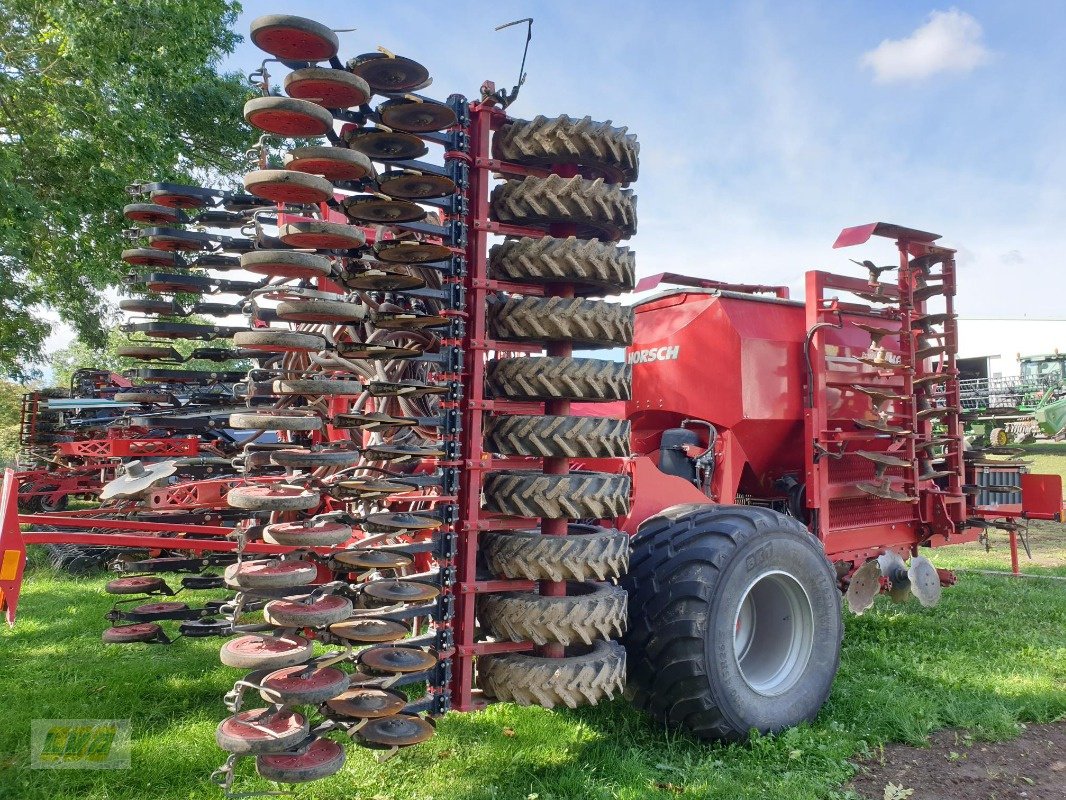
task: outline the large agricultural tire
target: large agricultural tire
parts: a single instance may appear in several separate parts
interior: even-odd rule
[[[629,421],[603,417],[539,416],[526,415],[518,416],[509,415],[490,418],[486,427],[484,450],[505,455],[541,457],[590,458],[624,457],[630,455],[630,441],[631,425]]]
[[[570,581],[608,580],[622,576],[628,569],[630,546],[630,536],[623,531],[593,525],[569,524],[566,536],[545,535],[538,530],[527,530],[486,532],[480,539],[483,554],[490,571],[498,577],[529,580]]]
[[[624,688],[626,669],[626,652],[616,642],[600,641],[590,647],[582,645],[568,648],[565,658],[549,658],[517,653],[483,656],[477,660],[478,686],[490,696],[502,701],[526,705],[540,705],[546,708],[561,706],[576,708],[583,705],[596,705],[599,701],[612,698]]]
[[[819,543],[797,520],[757,507],[690,504],[673,507],[645,521],[634,539],[630,570],[621,582],[630,598],[629,630],[623,641],[630,661],[626,694],[636,706],[667,725],[682,728],[703,739],[739,740],[755,729],[762,733],[778,731],[814,718],[826,699],[838,667],[842,635],[841,602],[836,576]]]
[[[501,299],[497,297],[488,303],[487,322],[492,338],[509,341],[546,342],[569,341],[582,348],[626,346],[631,344],[633,336],[634,310],[630,307],[598,300],[558,297],[534,297],[514,295]]]
[[[583,643],[589,646],[596,641],[617,638],[623,634],[626,624],[626,592],[618,586],[606,583],[582,582],[568,582],[565,596],[547,596],[532,592],[517,592],[486,594],[479,598],[477,614],[480,623],[488,628],[496,638],[518,642],[532,641],[539,645],[554,643],[569,645]]]
[[[485,532],[481,540],[483,552],[488,566],[494,575],[515,579],[561,581],[568,580],[579,581],[598,580],[603,581],[619,577],[627,571],[629,562],[630,538],[624,531],[592,525],[574,523],[569,525],[566,536],[546,535],[537,530]]]
[[[637,233],[636,200],[631,191],[608,184],[601,179],[589,180],[579,177],[565,178],[555,174],[545,178],[527,177],[521,180],[510,180],[494,188],[490,200],[492,215],[497,222],[527,227],[542,228],[555,224],[576,225],[575,234],[581,238],[605,237],[610,240],[627,238]]]
[[[505,281],[535,283],[574,283],[577,295],[596,294],[612,294],[632,290],[635,285],[635,254],[626,247],[620,247],[594,239],[584,240],[572,236],[565,238],[548,237],[509,239],[490,248],[488,269],[490,277]]]
[[[631,367],[626,363],[595,359],[560,357],[524,357],[492,360],[487,364],[485,382],[488,393],[497,398],[515,400],[542,400],[565,399],[580,401],[603,401],[628,400],[631,395]]]
[[[575,470],[565,474],[546,474],[534,471],[509,470],[486,473],[483,490],[485,509],[498,513],[528,518],[569,519],[609,519],[625,516],[629,510],[631,481],[629,475]]]
[[[627,183],[637,179],[639,167],[639,146],[636,135],[628,134],[625,127],[614,128],[609,122],[595,122],[589,117],[578,119],[563,115],[553,118],[538,116],[532,120],[515,120],[498,131],[493,138],[492,151],[494,158],[524,165],[552,165],[567,164],[583,167],[592,172],[601,173],[614,180]]]

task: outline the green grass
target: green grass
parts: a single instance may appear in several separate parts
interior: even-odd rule
[[[661,729],[620,700],[597,708],[554,712],[497,705],[477,714],[452,714],[440,721],[436,738],[381,765],[367,751],[351,746],[345,769],[331,780],[296,788],[297,797],[372,800],[582,798],[770,798],[785,800],[846,797],[841,787],[854,772],[850,760],[892,740],[918,744],[935,728],[963,726],[985,740],[1011,737],[1023,723],[1066,719],[1066,583],[1042,578],[1018,579],[963,572],[936,609],[922,609],[916,602],[894,606],[883,596],[864,617],[848,616],[840,672],[827,705],[814,723],[743,745],[708,745]],[[37,556],[28,572],[17,628],[0,632],[0,695],[7,703],[5,724],[0,727],[0,798],[115,800],[221,797],[206,778],[224,759],[212,740],[214,727],[224,715],[221,699],[236,674],[218,663],[218,640],[181,640],[171,646],[105,646],[98,640],[110,602],[102,591],[103,577],[79,579],[54,573]],[[124,771],[57,771],[28,769],[30,721],[36,718],[130,718],[133,732],[132,769]],[[991,553],[977,544],[935,550],[931,556],[938,567],[1009,570],[1006,534],[994,534]],[[1023,572],[1066,576],[1066,533],[1061,526],[1042,526],[1033,532],[1035,563],[1022,562]],[[1033,471],[1066,471],[1063,446],[1035,445]],[[247,786],[269,789],[246,760],[241,771]]]
[[[821,798],[841,796],[840,786],[853,772],[848,760],[887,741],[919,742],[936,727],[963,726],[988,739],[1013,736],[1022,721],[1047,721],[1066,718],[1066,591],[1051,582],[965,575],[936,609],[891,604],[883,597],[865,617],[848,617],[841,670],[826,708],[816,722],[742,746],[710,746],[663,730],[620,702],[572,712],[497,706],[478,714],[452,714],[440,722],[436,738],[381,765],[366,751],[351,747],[347,767],[334,779],[298,789],[297,796],[311,798],[612,798],[679,797],[703,798]],[[218,640],[182,640],[172,646],[103,646],[98,638],[109,603],[101,591],[102,578],[73,579],[36,565],[29,574],[17,628],[0,633],[0,695],[8,700],[5,723],[0,729],[0,798],[41,798],[204,798],[220,796],[206,777],[224,759],[213,743],[213,728],[224,712],[220,700],[235,675],[217,662]],[[133,730],[133,767],[126,771],[49,771],[28,769],[29,726],[33,718],[131,718]],[[267,789],[246,764],[243,773],[253,785]]]

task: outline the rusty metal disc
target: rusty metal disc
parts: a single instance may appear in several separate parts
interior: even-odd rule
[[[347,641],[370,644],[398,641],[408,637],[411,633],[409,629],[401,623],[390,620],[366,618],[342,621],[329,626],[329,631],[336,636]]]
[[[394,396],[413,397],[419,397],[427,395],[435,395],[446,394],[450,389],[445,385],[431,385],[422,383],[418,381],[398,381],[394,382],[382,381],[375,381],[366,385],[371,396],[378,397]]]
[[[414,200],[447,197],[458,191],[455,182],[444,176],[403,172],[388,172],[378,177],[378,185],[379,191],[391,197]]]
[[[374,249],[379,259],[386,262],[411,264],[435,262],[450,258],[451,250],[446,246],[442,244],[406,239],[399,240],[384,240],[375,243]]]
[[[361,428],[367,430],[372,430],[385,428],[412,427],[418,425],[418,420],[414,418],[395,417],[381,412],[370,412],[372,413],[349,414],[337,414],[333,420],[333,426],[340,428]]]
[[[374,52],[360,55],[348,61],[346,65],[348,71],[364,79],[375,92],[386,94],[408,92],[422,87],[429,79],[429,72],[422,64],[405,57],[385,54],[380,52]]]
[[[400,446],[374,445],[364,450],[364,457],[369,460],[402,460],[426,458],[440,458],[445,454],[441,448],[427,447]]]
[[[333,554],[333,560],[337,563],[349,567],[360,569],[402,569],[414,563],[412,557],[403,553],[381,550],[349,550]]]
[[[392,224],[418,221],[424,219],[427,212],[421,206],[406,200],[384,199],[375,195],[352,195],[343,201],[342,206],[349,219],[358,222],[381,224]]]
[[[885,434],[902,435],[909,435],[914,432],[898,426],[894,426],[879,420],[873,421],[861,419],[854,419],[853,421],[857,427],[870,430],[874,430]]]
[[[442,524],[441,520],[434,517],[419,515],[403,512],[381,512],[368,515],[363,522],[364,529],[379,532],[384,532],[396,530],[433,530],[439,528]]]
[[[440,327],[449,323],[449,318],[442,315],[431,315],[412,312],[383,312],[377,311],[373,316],[374,327],[391,330],[399,330],[416,329],[432,327]]]
[[[889,401],[901,402],[910,399],[906,396],[893,392],[890,387],[874,387],[857,384],[852,384],[848,389],[865,394],[877,403]]]
[[[900,330],[893,330],[869,324],[861,323],[854,323],[854,327],[858,328],[867,332],[875,343],[879,342],[882,338],[890,336],[899,336]]]
[[[914,318],[912,321],[912,327],[923,329],[933,325],[943,324],[957,317],[957,315],[944,312],[933,313]]]
[[[885,452],[873,451],[864,451],[860,450],[854,452],[854,455],[884,466],[893,467],[910,467],[913,463],[908,460],[902,459]]]
[[[351,342],[338,345],[338,354],[347,359],[364,360],[385,360],[414,358],[423,354],[424,349],[416,347],[403,347],[391,345],[378,345]]]
[[[414,101],[403,98],[396,98],[380,104],[377,110],[383,124],[390,128],[413,133],[424,133],[443,130],[457,124],[456,113],[448,106],[442,103],[431,101]]]
[[[916,502],[917,498],[906,493],[894,490],[886,480],[881,482],[861,482],[856,484],[856,488],[862,492],[882,499],[907,503]]]
[[[392,495],[403,494],[412,491],[416,488],[405,484],[381,480],[359,479],[336,482],[331,489],[331,496],[338,498],[350,498],[364,500],[387,497]]]
[[[863,356],[856,359],[859,362],[871,367],[881,370],[904,371],[910,368],[908,366],[898,362],[891,362],[886,360],[875,358],[871,358]]]
[[[376,599],[407,603],[430,601],[440,594],[439,588],[430,584],[413,581],[409,581],[392,578],[388,578],[369,582],[363,586],[363,590],[365,594]]]
[[[347,288],[374,291],[401,291],[421,288],[426,286],[426,281],[420,277],[404,272],[383,268],[383,265],[371,264],[357,264],[349,266],[340,280]]]
[[[909,267],[913,270],[926,270],[935,265],[943,263],[947,257],[947,253],[942,252],[938,252],[916,257],[910,260]]]
[[[426,741],[434,736],[435,730],[430,723],[420,717],[406,714],[395,715],[372,720],[358,730],[358,736],[367,744],[389,747],[401,747],[415,745]]]
[[[396,646],[369,649],[361,653],[359,657],[362,666],[377,672],[388,673],[410,673],[423,671],[432,667],[437,663],[437,659],[434,655],[419,649]]]
[[[327,709],[339,717],[359,719],[373,719],[389,717],[400,712],[407,705],[407,698],[402,694],[382,689],[370,687],[356,687],[326,702]]]
[[[935,283],[917,288],[913,292],[913,298],[915,302],[920,302],[938,295],[943,295],[947,293],[945,285],[941,283]]]
[[[385,162],[399,160],[411,160],[420,158],[428,153],[428,147],[418,136],[397,131],[387,131],[376,128],[356,128],[345,132],[345,138],[349,148],[365,155],[374,160]]]
[[[881,572],[879,564],[875,558],[862,565],[852,576],[844,595],[850,610],[857,615],[861,615],[872,606],[881,588],[880,584]]]
[[[923,387],[930,384],[945,382],[950,377],[946,374],[942,373],[934,373],[936,374],[931,374],[914,377],[912,380],[912,385],[916,387]]]

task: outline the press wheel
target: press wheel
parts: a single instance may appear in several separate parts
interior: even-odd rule
[[[355,106],[360,106],[368,101],[372,93],[366,81],[360,77],[346,71],[327,68],[311,67],[295,70],[286,76],[283,83],[285,92],[291,97],[309,101],[330,109],[345,109]]]
[[[294,61],[326,61],[337,55],[339,44],[336,34],[328,27],[313,20],[297,16],[277,14],[258,17],[251,23],[250,36],[252,42],[261,49],[280,59]]]
[[[364,154],[351,149],[339,147],[309,146],[295,149],[285,156],[284,162],[286,169],[319,175],[332,182],[360,181],[374,174],[373,166],[369,158]]]
[[[286,137],[315,137],[322,136],[333,129],[333,116],[329,111],[316,104],[300,99],[269,96],[254,98],[246,102],[243,111],[245,120],[254,127],[266,132]]]
[[[306,751],[300,754],[288,754],[284,753],[261,755],[256,758],[256,769],[261,777],[283,783],[303,783],[328,777],[339,771],[344,766],[345,754],[343,747],[330,739],[320,738],[313,742]]]
[[[344,250],[362,247],[365,243],[365,234],[359,228],[349,225],[317,220],[290,223],[280,226],[279,237],[286,245],[298,248]]]
[[[317,204],[331,200],[334,192],[333,185],[323,177],[293,170],[266,169],[249,172],[243,177],[243,183],[247,191],[256,196],[277,203],[308,204]]]

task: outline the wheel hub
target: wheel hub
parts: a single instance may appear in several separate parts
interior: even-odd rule
[[[736,614],[734,625],[734,653],[741,676],[750,689],[765,696],[779,696],[792,688],[803,673],[813,650],[814,619],[811,601],[797,579],[782,570],[760,575],[747,586]]]

